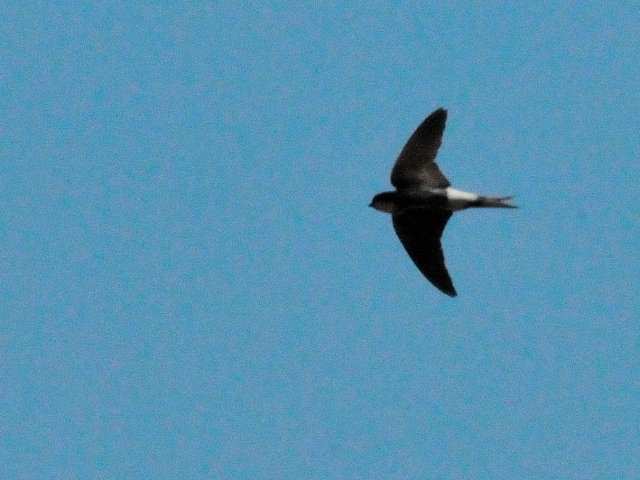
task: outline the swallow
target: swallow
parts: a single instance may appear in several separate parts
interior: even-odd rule
[[[437,288],[447,295],[455,297],[457,293],[447,270],[441,243],[441,237],[448,221],[454,212],[472,208],[484,207],[493,208],[519,208],[509,203],[510,197],[488,197],[451,188],[451,184],[438,168],[435,159],[441,145],[447,117],[447,110],[440,108],[429,115],[410,137],[397,159],[391,173],[391,183],[397,190],[380,193],[375,195],[370,205],[374,209],[391,214],[395,231],[408,254],[422,274]]]

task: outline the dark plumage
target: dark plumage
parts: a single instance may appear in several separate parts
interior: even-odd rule
[[[441,108],[429,115],[411,136],[396,161],[391,174],[391,183],[397,190],[377,194],[369,205],[378,210],[391,214],[394,228],[407,252],[422,274],[435,286],[447,295],[456,296],[457,294],[445,265],[444,256],[441,245],[441,237],[447,222],[454,212],[473,207],[518,208],[506,202],[512,197],[486,197],[453,189],[447,178],[442,174],[434,161],[441,143],[447,116],[447,111]]]

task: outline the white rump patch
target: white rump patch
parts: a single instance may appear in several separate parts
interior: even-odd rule
[[[477,194],[457,190],[449,187],[450,188],[446,188],[446,192],[448,200],[448,208],[452,211],[459,211],[468,208],[476,201],[481,197]]]
[[[448,187],[446,191],[447,196],[450,201],[468,201],[472,202],[478,200],[479,195],[474,193],[466,192],[458,190]]]

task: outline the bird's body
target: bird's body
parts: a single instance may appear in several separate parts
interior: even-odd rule
[[[442,141],[447,113],[445,109],[438,109],[426,118],[410,138],[395,163],[391,176],[391,183],[397,190],[378,194],[373,199],[370,206],[380,211],[391,214],[394,227],[407,252],[423,275],[445,294],[452,296],[457,295],[445,265],[440,239],[445,226],[453,212],[475,207],[518,208],[508,203],[509,197],[486,197],[473,193],[457,190],[450,187],[450,183],[440,171],[434,161]]]

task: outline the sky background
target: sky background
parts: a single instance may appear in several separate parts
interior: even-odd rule
[[[640,8],[636,1],[436,2],[242,0],[213,2],[4,2],[0,15],[0,479],[300,479],[304,480],[475,479],[640,479],[640,197]],[[450,111],[438,164],[456,188],[491,195],[514,195],[519,210],[474,210],[455,214],[443,235],[444,254],[459,297],[447,298],[420,275],[395,236],[389,216],[367,207],[374,194],[389,189],[389,172],[402,146],[426,115],[440,106]]]

